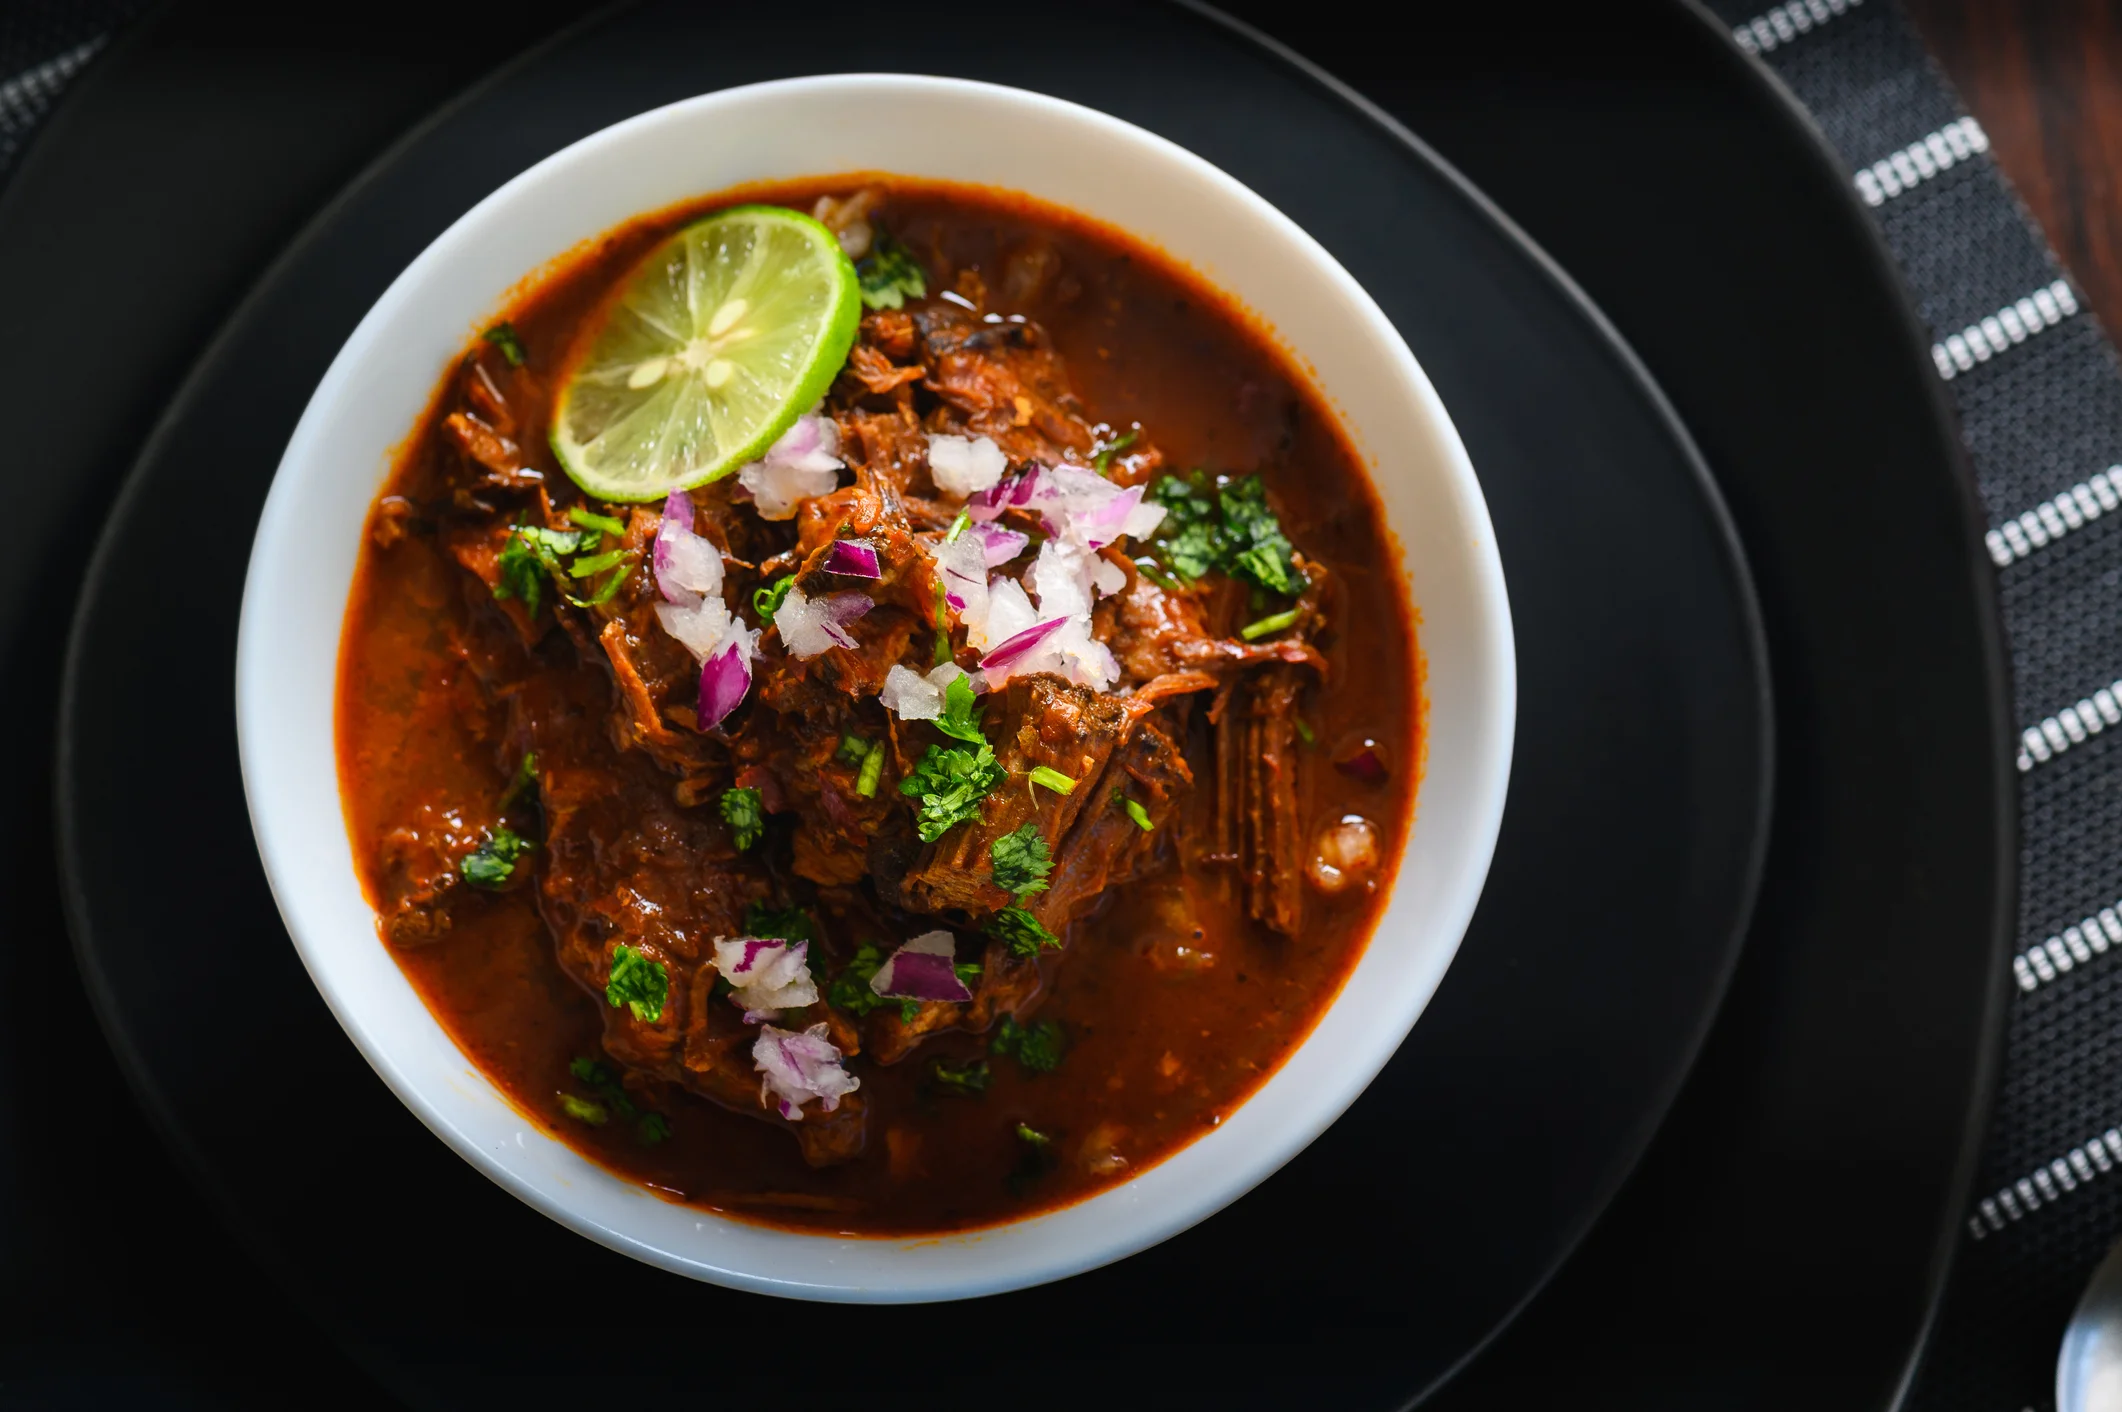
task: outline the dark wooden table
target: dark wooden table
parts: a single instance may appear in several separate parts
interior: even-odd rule
[[[1992,155],[2021,196],[2110,335],[2122,327],[2122,131],[2122,4],[2114,0],[1902,0],[1905,10],[1990,138]]]

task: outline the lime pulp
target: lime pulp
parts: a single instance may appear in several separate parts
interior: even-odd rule
[[[761,455],[829,388],[852,346],[862,306],[855,269],[831,232],[807,216],[779,207],[744,205],[687,225],[650,252],[629,274],[594,326],[579,338],[553,408],[551,441],[560,464],[586,492],[608,501],[649,501],[726,476]]]

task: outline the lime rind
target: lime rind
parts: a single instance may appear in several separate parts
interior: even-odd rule
[[[724,477],[761,456],[832,384],[852,347],[861,310],[858,276],[832,232],[805,215],[779,207],[744,205],[688,225],[650,252],[629,276],[565,377],[554,405],[551,442],[562,467],[590,494],[613,501],[649,501]]]

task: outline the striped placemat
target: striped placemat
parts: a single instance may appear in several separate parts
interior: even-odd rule
[[[2005,1412],[2051,1407],[2058,1340],[2086,1279],[2122,1229],[2122,955],[2122,848],[2122,622],[2122,368],[2040,233],[1992,164],[1983,130],[1963,109],[1892,0],[1711,0],[1741,46],[1765,62],[1813,115],[1878,224],[1933,335],[1932,359],[1957,409],[1991,527],[1985,538],[2000,579],[2020,722],[2022,849],[2019,950],[1999,1099],[1947,1295],[1909,1406]]]
[[[1769,66],[1808,109],[1849,168],[1853,189],[1875,216],[1935,337],[1931,356],[1956,405],[1992,526],[1986,540],[2000,577],[2021,719],[2023,845],[2020,952],[1999,1105],[1944,1309],[1910,1404],[1921,1411],[2048,1409],[2058,1338],[2086,1277],[2122,1228],[2122,1026],[2122,938],[2122,728],[2122,661],[2122,368],[2039,233],[1990,162],[1982,128],[1962,109],[1891,0],[1792,0],[1762,11],[1757,0],[1708,0],[1744,48]],[[23,0],[0,13],[0,178],[67,82],[143,0]]]

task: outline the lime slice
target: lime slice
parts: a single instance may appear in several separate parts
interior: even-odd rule
[[[553,410],[551,441],[560,463],[583,490],[608,501],[648,501],[725,476],[760,456],[826,391],[843,364],[855,336],[861,305],[857,274],[834,236],[816,221],[785,208],[745,205],[686,226],[650,253],[633,271],[592,328],[578,339]]]

